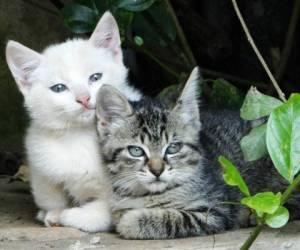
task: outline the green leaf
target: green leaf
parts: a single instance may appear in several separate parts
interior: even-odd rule
[[[267,124],[264,124],[259,126],[252,129],[249,134],[243,137],[240,142],[241,148],[243,152],[245,160],[248,161],[253,161],[259,159],[264,156],[268,153],[266,145],[266,134]]]
[[[135,36],[134,39],[135,44],[139,45],[137,46],[142,46],[144,42],[142,38],[139,36]]]
[[[159,47],[164,47],[164,50],[166,50],[169,43],[175,41],[177,33],[176,32],[176,28],[172,19],[167,9],[165,1],[156,1],[152,6],[143,12],[135,13],[134,19],[132,25],[134,33],[139,36],[143,38],[145,46],[152,48]]]
[[[63,15],[64,22],[69,29],[73,32],[79,34],[85,33],[92,32],[95,26],[98,21],[99,17],[96,11],[86,6],[81,5],[74,3],[75,4],[70,4],[64,7],[61,11],[62,17]]]
[[[279,228],[283,226],[288,222],[289,218],[289,211],[285,207],[281,206],[272,214],[268,214],[265,219],[265,223],[272,228]]]
[[[244,96],[235,86],[223,79],[216,79],[212,84],[212,89],[209,98],[209,104],[215,107],[219,107],[240,108],[243,102],[244,98]]]
[[[222,156],[221,155],[218,159],[218,160],[223,168],[225,173],[224,172],[223,177],[226,183],[231,186],[237,186],[243,194],[244,193],[246,196],[250,196],[250,193],[248,188],[245,182],[237,169],[229,160]]]
[[[241,108],[241,117],[245,120],[254,120],[262,117],[267,116],[277,107],[281,105],[282,103],[281,101],[273,97],[265,95],[258,91],[255,87],[251,87],[248,92]]]
[[[119,8],[123,8],[130,11],[136,12],[140,11],[143,11],[149,8],[156,0],[123,0],[119,0],[118,6]]]
[[[273,111],[269,118],[267,125],[267,132],[266,136],[267,148],[274,165],[280,174],[287,180],[291,183],[296,175],[300,169],[300,94],[293,94],[286,103],[282,105]]]
[[[241,200],[241,204],[245,205],[255,210],[260,213],[265,213],[272,214],[277,210],[280,205],[280,203],[281,193],[277,193],[276,196],[274,193],[270,192],[262,192],[264,193],[259,193],[254,196],[248,197],[246,197]]]

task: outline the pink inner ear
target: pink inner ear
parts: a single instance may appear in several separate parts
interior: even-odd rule
[[[116,45],[116,43],[112,37],[112,34],[108,34],[110,35],[108,36],[101,42],[100,46],[106,48],[110,49],[114,54],[115,55],[119,54],[120,49],[118,45],[117,43]]]

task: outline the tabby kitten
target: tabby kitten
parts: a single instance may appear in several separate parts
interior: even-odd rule
[[[227,200],[226,187],[214,174],[205,163],[198,135],[201,127],[197,101],[198,69],[194,69],[174,109],[169,111],[161,102],[148,99],[137,102],[129,103],[125,97],[115,89],[109,86],[103,86],[99,92],[97,102],[98,129],[100,136],[102,158],[110,176],[114,193],[113,210],[116,218],[117,230],[124,238],[139,239],[149,239],[181,237],[219,232],[234,226],[234,220],[233,209],[229,206],[217,206],[221,202]]]
[[[100,138],[102,161],[109,175],[113,190],[113,198],[112,207],[117,231],[122,237],[130,239],[162,239],[210,234],[234,228],[248,226],[252,222],[249,211],[244,207],[225,204],[226,201],[238,201],[241,197],[241,193],[235,188],[226,187],[223,180],[221,168],[217,160],[218,156],[225,155],[240,167],[241,173],[250,187],[251,193],[268,190],[281,191],[287,184],[277,173],[268,157],[254,162],[245,162],[240,148],[239,141],[251,128],[251,124],[240,119],[238,112],[228,111],[198,110],[197,89],[199,73],[197,67],[192,73],[175,107],[171,110],[157,100],[144,99],[138,102],[129,102],[122,94],[112,87],[105,85],[99,90],[97,101],[97,113],[98,121],[97,126]],[[299,218],[300,197],[298,192],[289,201],[287,205],[293,218]]]

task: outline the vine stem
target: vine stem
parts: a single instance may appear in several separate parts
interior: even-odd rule
[[[251,234],[245,242],[240,249],[241,250],[248,250],[253,243],[256,239],[262,230],[264,226],[264,224],[262,223],[258,225],[257,225],[253,231],[252,230]]]
[[[288,187],[284,192],[282,195],[281,200],[281,204],[283,205],[287,200],[291,194],[297,187],[300,183],[300,174],[298,174],[298,175],[294,180]]]
[[[250,44],[259,60],[266,72],[276,90],[280,99],[285,102],[286,100],[285,95],[280,88],[275,78],[274,77],[265,61],[257,47],[251,35],[238,6],[236,0],[231,0],[235,11],[241,24],[243,29]]]
[[[196,60],[190,47],[183,31],[177,17],[173,8],[169,0],[165,0],[167,8],[171,16],[177,31],[178,36],[182,45],[184,51],[190,62],[192,66],[196,66],[197,64]]]
[[[248,250],[255,240],[262,230],[264,226],[265,220],[265,216],[263,216],[259,223],[251,233],[250,235],[240,249],[241,250]],[[283,193],[281,199],[281,205],[283,205],[287,200],[293,191],[297,188],[300,183],[300,174],[299,174]]]

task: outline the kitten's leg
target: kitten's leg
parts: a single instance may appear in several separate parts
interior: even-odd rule
[[[65,197],[64,193],[60,186],[53,183],[46,177],[40,175],[36,173],[31,173],[31,184],[32,192],[36,205],[41,209],[38,213],[36,218],[47,226],[50,226],[59,223],[59,219],[60,213],[67,205],[67,201]]]
[[[211,210],[202,211],[203,209],[196,211],[188,211],[172,209],[152,208],[154,209],[140,209],[132,210],[124,214],[121,218],[117,228],[118,233],[123,237],[127,239],[163,239],[184,237],[191,236],[204,235],[219,232],[231,227],[232,223],[228,217],[229,215],[222,211],[210,209]]]
[[[100,200],[95,200],[84,205],[80,207],[76,207],[68,209],[63,210],[60,217],[60,222],[62,225],[77,228],[84,231],[91,232],[108,231],[111,227],[111,216],[109,206],[107,202]]]

